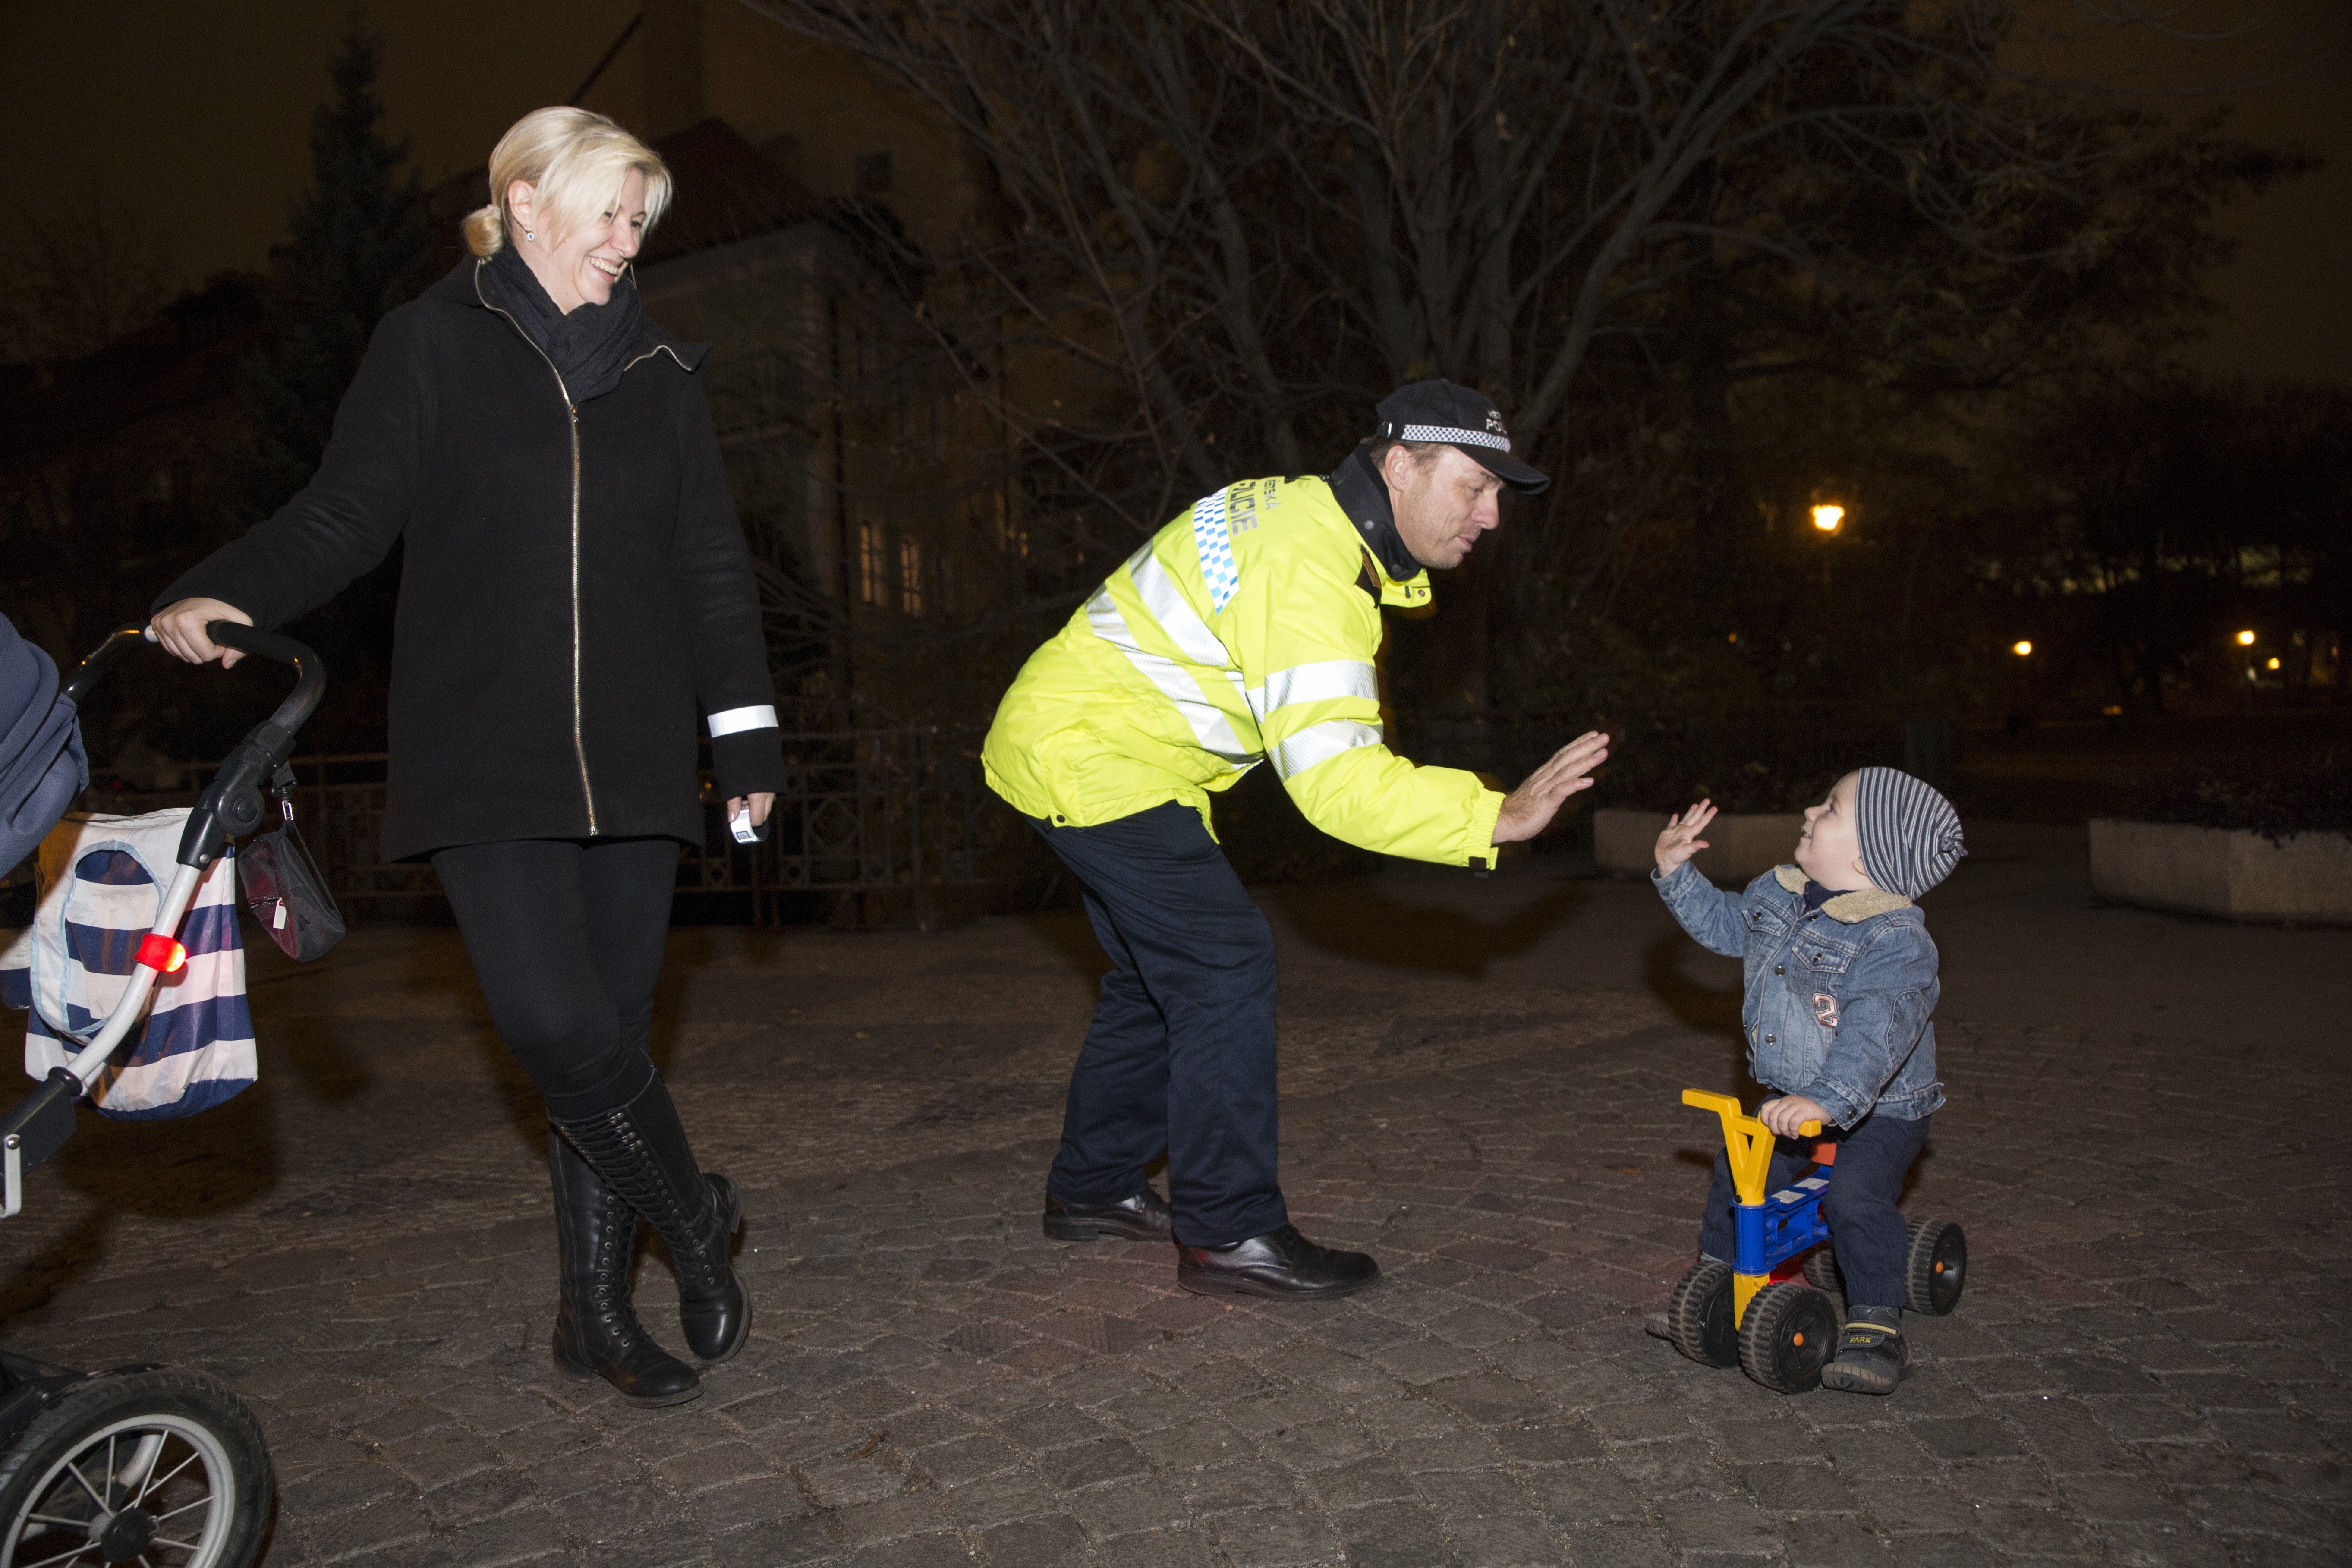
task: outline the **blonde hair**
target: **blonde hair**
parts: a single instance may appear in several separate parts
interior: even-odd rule
[[[461,227],[467,247],[477,258],[494,255],[507,244],[506,193],[517,180],[534,187],[535,226],[548,230],[551,239],[560,239],[577,231],[609,206],[632,170],[643,174],[646,188],[646,228],[648,233],[665,213],[673,190],[667,166],[651,148],[604,115],[572,107],[551,107],[530,111],[509,128],[492,150],[488,171],[491,204],[467,215]]]

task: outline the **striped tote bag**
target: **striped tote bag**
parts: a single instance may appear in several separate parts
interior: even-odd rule
[[[139,945],[151,930],[171,877],[187,809],[176,808],[134,816],[68,815],[41,844],[36,919],[0,954],[0,1003],[28,1009],[25,1070],[39,1079],[94,1036],[129,984]],[[176,935],[188,953],[184,967],[160,978],[143,1024],[115,1054],[89,1090],[89,1099],[102,1114],[129,1121],[186,1117],[225,1101],[255,1081],[257,1058],[247,1003],[232,853],[226,853],[209,868]]]

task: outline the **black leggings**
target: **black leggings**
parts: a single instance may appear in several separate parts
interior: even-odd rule
[[[512,840],[440,849],[431,856],[500,1037],[540,1089],[551,1117],[569,1120],[593,1116],[631,1102],[656,1077],[646,1046],[679,856],[679,844],[667,837],[616,840]]]

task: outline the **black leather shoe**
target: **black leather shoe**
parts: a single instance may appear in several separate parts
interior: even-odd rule
[[[663,1349],[645,1331],[631,1305],[629,1279],[638,1215],[623,1196],[608,1186],[552,1127],[549,1134],[549,1163],[555,1201],[560,1268],[560,1304],[551,1348],[557,1368],[582,1382],[602,1377],[628,1403],[643,1406],[667,1406],[695,1399],[701,1391],[698,1372]]]
[[[1137,1195],[1115,1204],[1091,1205],[1066,1203],[1048,1194],[1044,1206],[1043,1233],[1048,1238],[1064,1241],[1087,1241],[1097,1239],[1123,1239],[1138,1241],[1169,1241],[1172,1239],[1172,1213],[1166,1200],[1148,1184]]]
[[[1220,1247],[1179,1246],[1178,1282],[1185,1289],[1202,1294],[1253,1296],[1280,1300],[1328,1299],[1349,1295],[1379,1281],[1378,1263],[1367,1254],[1327,1248],[1307,1239],[1292,1226],[1286,1224],[1274,1232]]]

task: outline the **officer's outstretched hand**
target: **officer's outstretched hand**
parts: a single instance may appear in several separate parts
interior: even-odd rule
[[[1591,731],[1559,750],[1506,798],[1491,837],[1496,845],[1531,838],[1545,830],[1568,795],[1591,786],[1591,772],[1608,758],[1609,735]]]

